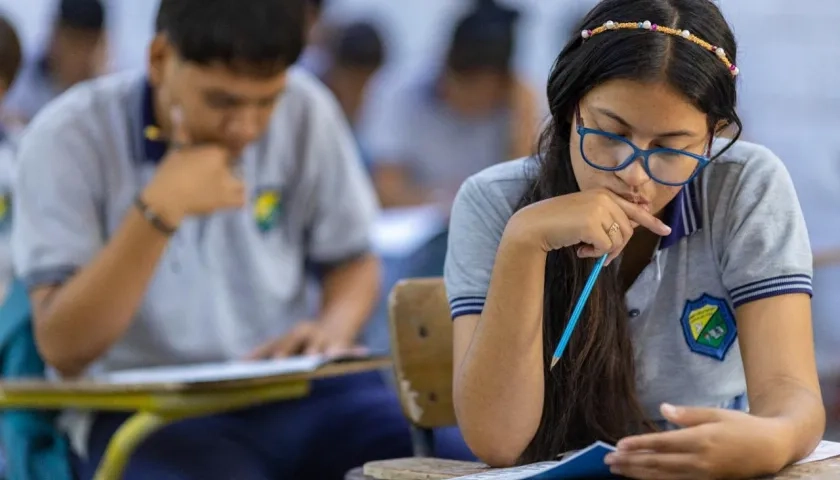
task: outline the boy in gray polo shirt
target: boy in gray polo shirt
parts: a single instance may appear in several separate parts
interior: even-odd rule
[[[162,0],[147,73],[108,76],[72,89],[38,115],[22,140],[14,244],[16,270],[31,290],[37,343],[46,361],[63,377],[131,367],[340,351],[351,347],[377,296],[378,264],[370,252],[369,234],[378,206],[337,103],[315,79],[293,67],[305,38],[302,0],[257,0],[244,7],[231,0]],[[151,436],[131,459],[126,478],[269,478],[341,478],[348,469],[374,459],[411,455],[409,432],[396,400],[375,373],[317,382],[306,399],[178,423]],[[126,417],[101,412],[94,417],[68,414],[64,418],[79,456],[80,477],[89,478],[111,436]],[[316,319],[306,322],[305,265],[315,265],[322,277],[323,305]]]

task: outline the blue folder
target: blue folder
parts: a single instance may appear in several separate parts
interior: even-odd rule
[[[603,462],[606,455],[617,450],[613,446],[599,441],[565,458],[556,466],[544,472],[528,477],[529,480],[580,480],[603,479],[617,479],[624,478],[611,473],[608,465]]]

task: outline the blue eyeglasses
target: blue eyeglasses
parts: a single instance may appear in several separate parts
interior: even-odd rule
[[[681,186],[690,182],[710,161],[709,157],[677,149],[665,148],[641,149],[622,136],[596,129],[586,128],[583,124],[579,108],[576,108],[577,131],[580,138],[580,151],[585,162],[594,168],[605,171],[619,171],[625,169],[638,158],[642,157],[644,170],[650,178],[660,184],[671,186]]]

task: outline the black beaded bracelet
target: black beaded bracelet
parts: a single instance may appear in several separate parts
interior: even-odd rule
[[[135,199],[134,204],[143,217],[157,230],[169,236],[173,235],[177,229],[169,225],[156,213],[141,199],[139,195]]]

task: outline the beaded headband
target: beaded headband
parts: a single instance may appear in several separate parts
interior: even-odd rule
[[[641,29],[659,32],[684,38],[717,55],[729,70],[733,77],[739,75],[739,68],[730,62],[723,48],[714,46],[702,39],[692,34],[687,30],[683,30],[666,27],[651,23],[650,21],[638,22],[621,22],[607,21],[603,25],[591,30],[582,30],[581,37],[585,40],[608,30],[629,29]]]

